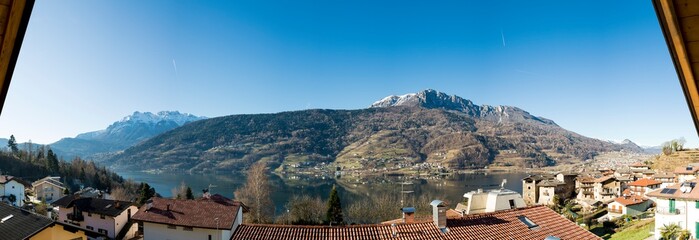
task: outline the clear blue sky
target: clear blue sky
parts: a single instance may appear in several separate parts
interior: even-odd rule
[[[175,110],[209,117],[245,113],[265,113],[313,108],[352,109],[363,108],[387,95],[414,92],[429,88],[464,97],[480,104],[517,106],[537,115],[551,119],[567,129],[595,138],[614,140],[630,139],[642,145],[657,145],[672,138],[686,137],[691,147],[697,147],[699,142],[650,0],[606,1],[556,1],[278,1],[78,1],[37,1],[0,122],[0,138],[14,134],[21,141],[48,143],[83,132],[101,129],[135,111]]]

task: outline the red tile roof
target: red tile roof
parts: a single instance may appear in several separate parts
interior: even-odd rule
[[[402,239],[419,239],[423,240],[442,239],[543,239],[550,235],[563,239],[601,239],[580,227],[544,206],[531,207],[480,214],[468,215],[464,217],[451,215],[447,221],[447,233],[442,233],[431,221],[410,224],[382,225],[366,225],[341,227],[311,226],[241,224],[230,238],[235,240],[240,239],[250,240],[265,239]],[[531,229],[520,220],[521,215],[527,218],[537,225]]]
[[[634,186],[647,187],[649,186],[662,184],[662,182],[650,179],[642,178],[638,180],[630,183],[629,182],[629,186]]]
[[[629,195],[631,196],[624,196],[616,198],[614,201],[622,205],[626,206],[639,204],[643,203],[648,200],[644,198],[639,196],[633,195]]]
[[[699,172],[699,167],[695,166],[691,165],[693,166],[688,166],[676,167],[673,173],[678,174],[697,174],[695,173]]]
[[[595,182],[598,183],[602,183],[607,181],[611,179],[611,180],[615,180],[615,177],[612,175],[609,175],[605,176],[595,179]]]
[[[637,162],[630,165],[632,167],[649,167],[645,164],[640,162]]]
[[[241,202],[234,201],[217,194],[207,198],[202,198],[195,200],[165,199],[156,197],[152,198],[152,207],[146,211],[147,205],[142,206],[139,210],[133,217],[134,220],[148,222],[172,225],[214,229],[232,228],[236,218],[239,208],[243,206]],[[170,204],[169,211],[167,210],[168,204]],[[218,223],[214,220],[218,217]]]

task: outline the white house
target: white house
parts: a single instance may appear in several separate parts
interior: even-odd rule
[[[0,175],[0,199],[5,202],[11,205],[20,207],[24,205],[25,195],[25,187],[30,185],[26,182],[18,178],[11,176],[4,175]],[[12,199],[13,201],[9,201]]]
[[[641,196],[633,195],[625,195],[615,199],[615,200],[608,205],[608,212],[611,219],[617,218],[625,214],[632,216],[636,216],[643,213],[650,207],[651,203],[649,200]]]
[[[691,181],[697,178],[697,175],[699,175],[699,166],[696,166],[692,164],[688,165],[689,166],[676,167],[674,171],[673,172],[677,178],[677,181],[681,183],[687,181]]]
[[[696,238],[699,231],[699,188],[696,187],[696,181],[672,185],[665,188],[658,189],[647,194],[647,196],[653,198],[656,204],[655,227],[655,239],[660,239],[661,228],[666,225],[676,224],[690,232],[693,238]]]
[[[130,223],[132,217],[139,209],[130,202],[105,199],[80,197],[79,195],[71,195],[62,198],[54,202],[53,205],[59,207],[58,219],[57,221],[100,233],[104,234],[113,239],[119,236],[134,236],[137,230],[137,226]]]
[[[153,197],[146,205],[142,206],[140,210],[132,219],[141,222],[143,229],[143,236],[144,240],[157,240],[162,239],[177,240],[181,239],[226,240],[230,239],[232,234],[242,223],[243,212],[246,207],[240,202],[234,201],[217,194],[213,195],[206,194],[205,197],[195,200],[169,199]]]
[[[43,178],[32,183],[32,187],[38,201],[44,200],[48,203],[52,203],[57,200],[65,196],[64,192],[66,188],[60,180],[60,177],[53,177],[49,176],[44,178]]]
[[[485,192],[481,189],[474,191],[463,194],[464,200],[457,204],[456,211],[463,215],[482,213],[486,213],[509,209],[513,209],[527,207],[522,195],[514,191],[502,188]]]
[[[628,188],[631,194],[637,196],[645,197],[647,193],[657,189],[661,186],[662,182],[651,179],[643,178],[640,179],[635,181],[628,184],[629,186]]]

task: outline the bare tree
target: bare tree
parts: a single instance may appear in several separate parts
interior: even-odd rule
[[[124,201],[133,201],[134,196],[133,195],[128,193],[124,188],[120,187],[116,187],[112,189],[111,192],[110,196],[115,200]]]
[[[291,197],[286,205],[286,212],[276,219],[276,223],[283,224],[313,225],[317,225],[323,222],[325,215],[325,202],[318,197],[312,197],[308,195],[295,195]]]
[[[182,181],[180,185],[178,187],[171,189],[172,197],[175,199],[187,199],[187,187],[184,181]]]
[[[250,217],[245,220],[254,223],[270,223],[272,220],[274,212],[274,205],[271,198],[269,181],[266,172],[266,165],[262,162],[257,162],[250,167],[247,174],[247,181],[244,186],[236,190],[234,194],[236,199],[242,202],[250,208]]]

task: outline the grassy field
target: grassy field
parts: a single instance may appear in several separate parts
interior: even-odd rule
[[[610,240],[640,240],[645,239],[651,236],[651,232],[654,228],[654,219],[647,219],[638,221],[627,227],[621,231],[616,233],[611,236]]]

